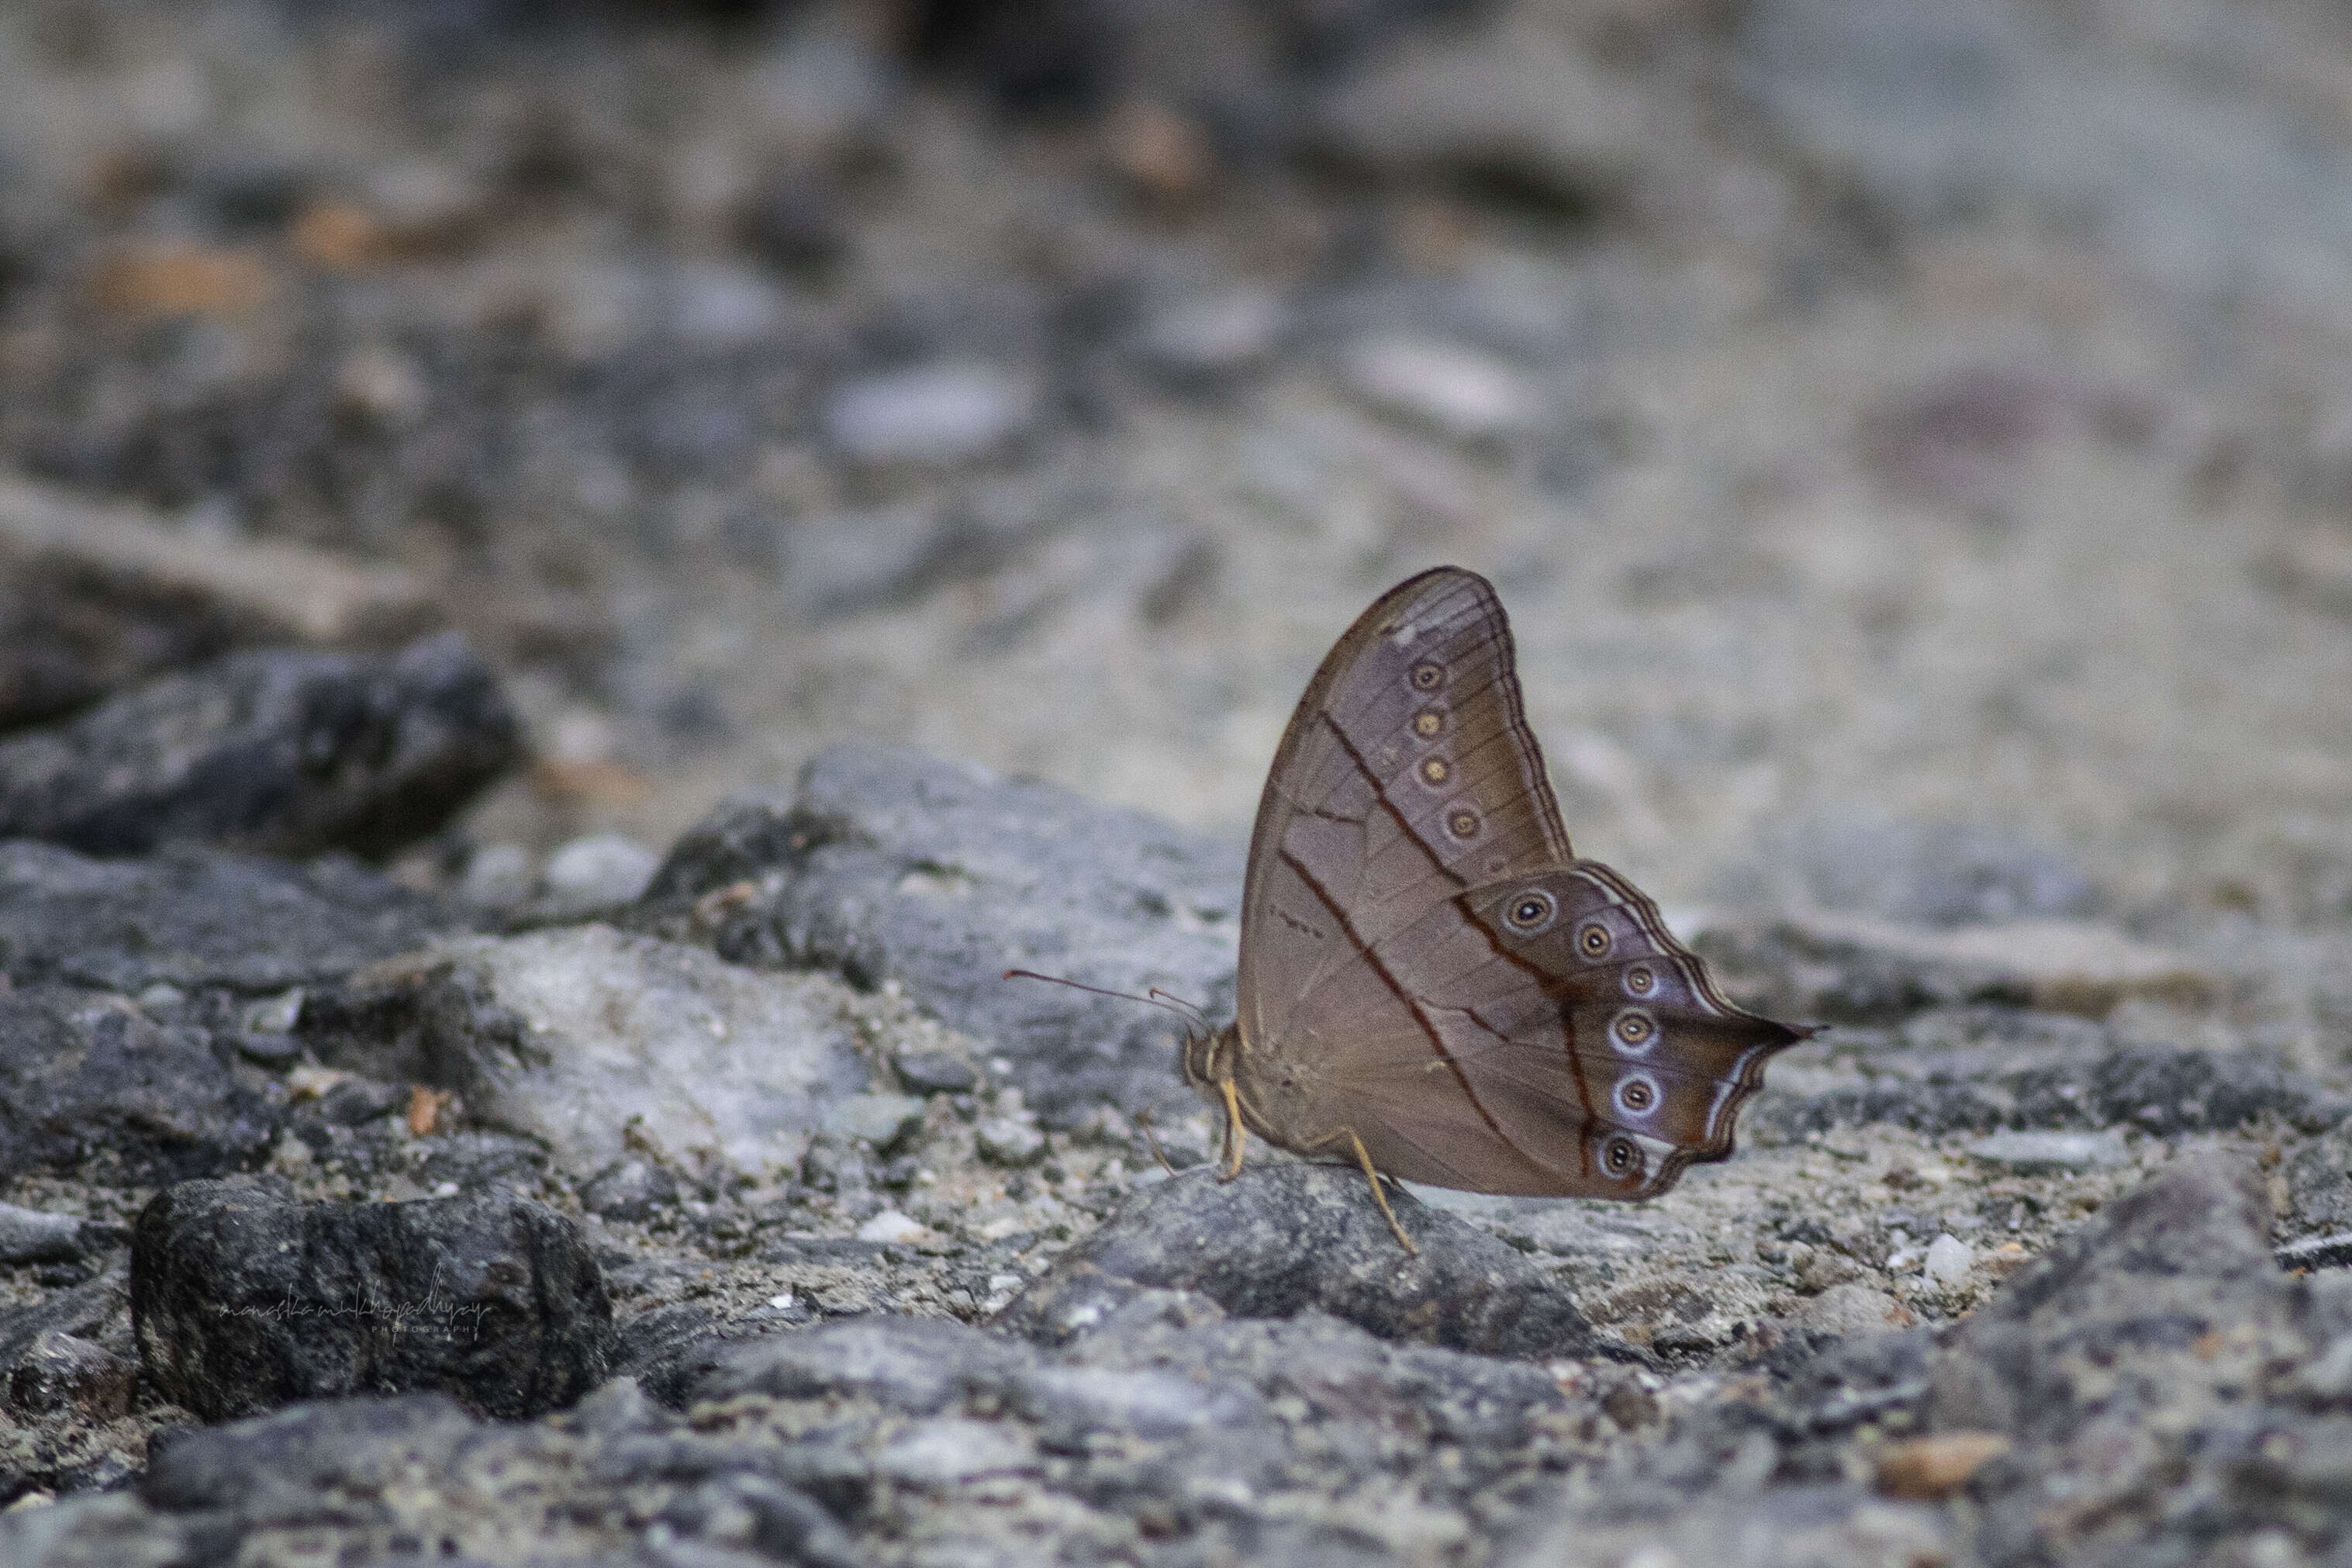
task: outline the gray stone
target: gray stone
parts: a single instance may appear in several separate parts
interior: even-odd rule
[[[2283,1234],[2293,1237],[2352,1231],[2352,1122],[2334,1127],[2294,1152],[2283,1167],[2289,1199],[2280,1226]]]
[[[98,855],[132,855],[186,842],[299,856],[338,847],[379,855],[427,834],[520,757],[520,728],[489,669],[453,634],[422,641],[393,658],[269,649],[239,655],[131,692],[60,726],[0,742],[0,836],[38,838]]]
[[[20,1415],[36,1416],[71,1408],[87,1420],[100,1422],[116,1419],[130,1412],[140,1370],[131,1359],[83,1337],[50,1331],[42,1333],[9,1361],[0,1377],[0,1405]]]
[[[661,861],[659,856],[623,834],[603,833],[572,839],[557,849],[548,859],[541,873],[548,912],[558,916],[598,910],[631,903],[642,895]]]
[[[1258,367],[1275,353],[1285,327],[1286,312],[1280,298],[1268,290],[1247,288],[1170,301],[1152,313],[1141,325],[1133,342],[1138,356],[1165,379],[1181,386],[1213,386]]]
[[[1099,1432],[1161,1441],[1216,1425],[1238,1425],[1256,1415],[1254,1401],[1239,1390],[1219,1388],[1167,1372],[1089,1366],[1044,1366],[1013,1378],[1009,1389],[1013,1408],[1043,1428],[1048,1448],[1080,1448],[1087,1436]]]
[[[1975,1261],[1974,1248],[1947,1232],[1937,1236],[1927,1249],[1923,1262],[1923,1273],[1933,1282],[1948,1286],[1955,1285],[1966,1279]]]
[[[439,1393],[408,1393],[386,1398],[325,1400],[210,1429],[186,1430],[158,1447],[138,1488],[142,1500],[163,1510],[294,1514],[318,1506],[319,1493],[335,1483],[384,1484],[402,1473],[436,1470],[481,1428],[457,1400]]]
[[[1381,332],[1353,344],[1343,357],[1342,370],[1349,389],[1372,407],[1454,439],[1473,442],[1501,439],[1525,431],[1534,424],[1543,409],[1539,393],[1528,377],[1491,356],[1460,343]]]
[[[1339,79],[1318,103],[1315,125],[1321,146],[1343,158],[1391,174],[1442,174],[1491,183],[1575,210],[1588,209],[1623,182],[1645,150],[1654,100],[1599,68],[1579,48],[1570,28],[1544,19],[1533,7],[1501,7],[1485,24],[1450,33],[1415,32]]]
[[[2080,1172],[2121,1165],[2130,1158],[2120,1136],[2112,1131],[2094,1132],[2002,1131],[1971,1142],[1966,1150],[1972,1157],[2024,1173]]]
[[[1598,1348],[1591,1329],[1554,1278],[1507,1245],[1399,1191],[1389,1202],[1420,1251],[1406,1254],[1376,1205],[1360,1171],[1261,1157],[1228,1184],[1204,1167],[1161,1181],[1062,1256],[1052,1269],[998,1313],[997,1323],[1012,1331],[1052,1339],[1059,1333],[1069,1292],[1091,1292],[1099,1275],[1152,1288],[1199,1292],[1235,1317],[1285,1318],[1309,1309],[1329,1313],[1380,1337],[1496,1355],[1586,1355]]]
[[[1017,1373],[1035,1364],[1035,1353],[1017,1341],[944,1320],[879,1316],[856,1319],[804,1331],[775,1335],[727,1349],[693,1391],[694,1400],[706,1403],[753,1393],[789,1400],[855,1395],[907,1415],[933,1416],[976,1391],[998,1387]]]
[[[908,1091],[919,1094],[966,1094],[980,1087],[979,1069],[961,1057],[942,1050],[901,1051],[893,1059],[893,1068],[900,1082]]]
[[[393,1080],[419,1080],[457,1089],[475,1117],[545,1142],[560,1168],[585,1180],[634,1151],[678,1163],[709,1158],[744,1173],[796,1168],[831,1100],[863,1089],[867,1079],[835,983],[820,976],[762,974],[724,963],[700,949],[590,925],[503,939],[468,939],[383,966],[305,1002],[303,1034],[325,1060]]]
[[[140,1183],[219,1174],[257,1164],[275,1136],[280,1111],[222,1065],[202,1030],[159,1026],[119,997],[48,984],[0,993],[0,1175],[82,1170]]]
[[[839,389],[824,410],[823,426],[827,440],[846,458],[860,464],[949,465],[983,457],[1003,447],[1032,427],[1039,412],[1039,392],[1032,377],[1005,366],[977,362],[950,362],[871,375]]]
[[[182,1568],[194,1557],[196,1531],[187,1523],[154,1512],[134,1498],[118,1493],[65,1500],[47,1506],[0,1513],[0,1560],[31,1568]]]
[[[889,1440],[875,1457],[875,1468],[882,1477],[902,1485],[937,1491],[950,1491],[989,1478],[1037,1473],[1041,1467],[1035,1450],[1021,1428],[999,1422],[954,1417],[943,1417],[916,1422]]]
[[[581,1205],[588,1211],[609,1219],[644,1221],[675,1206],[682,1190],[676,1175],[664,1166],[642,1158],[634,1157],[618,1161],[593,1177],[581,1189]]]
[[[137,1379],[128,1321],[128,1294],[120,1267],[99,1278],[23,1306],[0,1309],[0,1409],[28,1424],[58,1417],[93,1423],[118,1418],[131,1407]],[[10,1450],[10,1460],[20,1464],[25,1456],[22,1447]]]
[[[87,1244],[84,1223],[75,1216],[33,1210],[0,1203],[0,1263],[50,1262],[70,1260],[81,1257]]]
[[[1002,1117],[984,1119],[974,1126],[975,1143],[982,1158],[996,1165],[1016,1168],[1034,1164],[1047,1153],[1047,1140],[1039,1131],[1024,1121]]]
[[[1157,1008],[1003,976],[1017,965],[1139,994],[1155,985],[1198,1001],[1213,1014],[1230,1007],[1240,875],[1239,851],[1137,814],[1103,807],[1050,785],[1013,780],[911,752],[857,743],[826,752],[810,764],[793,804],[759,793],[730,800],[682,837],[646,897],[647,921],[704,942],[740,964],[832,967],[863,988],[897,981],[911,998],[1007,1058],[1009,1078],[1050,1127],[1074,1123],[1100,1100],[1182,1117],[1198,1104],[1172,1071],[1171,1021]],[[751,896],[698,914],[698,898],[748,882]]]
[[[467,903],[491,909],[500,909],[523,903],[532,893],[536,879],[530,852],[519,844],[499,843],[482,846],[467,858],[457,889],[457,896]]]
[[[329,858],[303,866],[211,850],[186,848],[132,862],[94,860],[47,844],[0,843],[0,969],[18,985],[55,981],[133,994],[159,983],[184,990],[215,987],[247,994],[272,994],[341,977],[368,963],[414,948],[452,923],[448,913],[347,858]]]
[[[866,1093],[847,1095],[827,1107],[823,1115],[823,1129],[842,1140],[866,1143],[878,1154],[887,1154],[921,1127],[925,1103],[920,1098],[900,1094]]]
[[[213,1421],[253,1414],[296,1401],[357,1393],[442,1391],[481,1413],[512,1419],[569,1404],[604,1376],[612,1314],[601,1271],[572,1224],[542,1206],[499,1194],[394,1204],[304,1204],[267,1184],[198,1181],[166,1189],[142,1212],[132,1237],[131,1289],[134,1331],[144,1373],[165,1395]]]
[[[2303,1237],[2282,1246],[2275,1250],[2274,1258],[2282,1268],[2291,1269],[2336,1268],[2352,1265],[2352,1231],[2342,1231]]]

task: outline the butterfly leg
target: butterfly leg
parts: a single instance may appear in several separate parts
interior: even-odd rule
[[[1176,1168],[1169,1159],[1160,1142],[1148,1110],[1137,1114],[1136,1124],[1143,1133],[1153,1156],[1162,1170],[1169,1175],[1176,1174]]]
[[[1227,1114],[1224,1146],[1221,1159],[1226,1167],[1219,1175],[1220,1182],[1231,1182],[1240,1172],[1246,1132],[1241,1115],[1234,1079],[1229,1075],[1219,1081]]]
[[[1370,1184],[1375,1200],[1395,1236],[1407,1253],[1418,1256],[1418,1247],[1406,1233],[1396,1217],[1385,1195],[1381,1176],[1370,1161],[1367,1151],[1360,1136],[1350,1128],[1345,1131]]]

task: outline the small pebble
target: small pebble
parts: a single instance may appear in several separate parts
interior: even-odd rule
[[[1956,1284],[1966,1279],[1974,1264],[1974,1250],[1969,1244],[1947,1233],[1938,1235],[1927,1248],[1923,1269],[1928,1279],[1939,1284]]]
[[[1347,355],[1343,368],[1347,383],[1359,396],[1377,409],[1461,441],[1492,440],[1519,432],[1533,425],[1540,408],[1540,395],[1528,379],[1506,364],[1465,346],[1435,340],[1386,335],[1360,342]]]
[[[921,1125],[925,1102],[908,1095],[875,1093],[846,1096],[831,1108],[824,1118],[826,1130],[842,1139],[867,1143],[877,1153],[886,1154]]]
[[[886,1244],[902,1243],[934,1237],[935,1232],[901,1211],[886,1207],[860,1226],[856,1233],[858,1240]]]
[[[946,465],[982,457],[1010,443],[1029,427],[1037,415],[1038,392],[1030,378],[1001,366],[981,363],[950,363],[874,375],[852,383],[836,394],[824,414],[824,431],[834,447],[850,460],[866,465],[908,464]]]
[[[905,1051],[895,1058],[894,1067],[901,1084],[910,1092],[920,1094],[945,1093],[967,1093],[977,1088],[980,1080],[976,1068],[950,1052],[937,1050]]]
[[[1040,1131],[1026,1123],[1006,1118],[985,1119],[975,1127],[975,1142],[982,1157],[999,1166],[1020,1167],[1036,1163],[1046,1152],[1046,1140]]]
[[[1172,382],[1203,384],[1243,374],[1268,359],[1277,346],[1285,321],[1283,304],[1274,293],[1258,289],[1243,289],[1181,301],[1163,309],[1146,322],[1136,339],[1136,352],[1147,364]]]
[[[533,882],[532,857],[520,844],[498,843],[482,846],[468,858],[457,889],[460,899],[481,908],[498,909],[520,903],[530,896]]]
[[[2028,1173],[2042,1172],[2078,1172],[2121,1165],[2130,1158],[2119,1133],[2109,1130],[2094,1132],[2068,1131],[2001,1131],[1970,1143],[1967,1152],[1977,1159]]]
[[[660,858],[648,848],[620,834],[596,834],[572,839],[553,852],[541,876],[549,900],[562,909],[582,911],[632,902],[642,895],[659,865]]]

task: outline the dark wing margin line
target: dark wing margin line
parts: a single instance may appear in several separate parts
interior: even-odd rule
[[[1420,1001],[1405,989],[1370,944],[1364,942],[1335,899],[1293,854],[1285,848],[1280,857],[1318,896],[1370,967],[1413,1018],[1439,1058],[1445,1062],[1464,1094],[1490,1130],[1501,1141],[1531,1163],[1541,1166],[1507,1133],[1470,1084],[1465,1071],[1450,1051]]]
[[[1577,869],[1599,879],[1625,903],[1646,935],[1666,953],[1678,961],[1706,1001],[1729,1017],[1772,1022],[1737,1005],[1723,995],[1696,954],[1670,932],[1655,902],[1613,869],[1597,861],[1577,861]]]

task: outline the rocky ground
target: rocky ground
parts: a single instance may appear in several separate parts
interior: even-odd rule
[[[2193,1564],[2352,1563],[2352,30],[2322,4],[1459,0],[620,6],[37,3],[0,17],[0,1562],[644,1563]],[[1579,844],[1653,889],[1738,997],[1829,1027],[1774,1062],[1733,1158],[1640,1208],[1416,1191],[1402,1253],[1357,1177],[1264,1151],[1222,1185],[1161,1012],[1000,977],[1013,964],[1231,1010],[1241,842],[1283,719],[1329,639],[1383,586],[1440,560],[1488,573],[1514,615],[1528,700]]]

